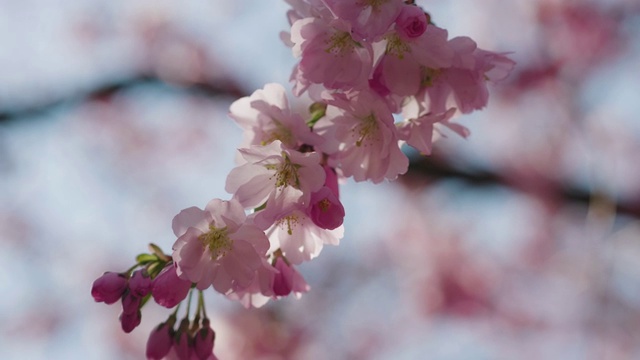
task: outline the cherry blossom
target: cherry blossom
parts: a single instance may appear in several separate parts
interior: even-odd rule
[[[227,298],[238,301],[240,303],[246,308],[254,307],[259,308],[266,304],[274,294],[273,291],[273,285],[274,279],[278,271],[265,260],[267,259],[262,259],[262,265],[257,272],[257,275],[250,285],[243,289],[237,290],[227,295]]]
[[[375,41],[386,32],[397,17],[403,6],[403,0],[324,0],[331,11],[339,18],[349,21],[353,28],[353,32],[362,40]]]
[[[320,149],[330,154],[329,164],[340,168],[344,175],[358,181],[370,180],[377,184],[387,178],[391,180],[406,172],[408,168],[408,159],[400,150],[392,113],[378,95],[370,91],[361,91],[342,96],[335,95],[327,101],[330,105],[327,111],[328,122],[324,125],[333,127],[337,148],[331,149],[329,141],[326,147]]]
[[[297,96],[308,87],[308,83],[314,83],[321,84],[330,89],[346,89],[365,86],[371,73],[373,61],[373,53],[370,44],[356,41],[352,36],[350,25],[346,22],[339,20],[327,22],[317,18],[304,18],[293,23],[291,30],[291,40],[294,45],[292,50],[295,57],[302,57],[294,72],[291,80],[300,84],[295,87],[299,90],[293,92]]]
[[[344,234],[343,225],[333,230],[326,230],[316,225],[302,209],[295,209],[290,212],[285,214],[278,219],[271,228],[266,231],[270,241],[272,250],[280,249],[282,253],[291,263],[296,264],[311,260],[319,255],[322,249],[324,244],[337,245]]]
[[[284,148],[281,141],[277,140],[265,146],[253,146],[247,149],[239,149],[240,153],[247,163],[235,168],[229,173],[226,183],[226,190],[230,193],[234,194],[234,198],[245,208],[256,208],[266,203],[265,209],[258,212],[254,220],[255,224],[264,229],[270,226],[277,216],[299,205],[309,205],[311,193],[320,189],[325,181],[325,173],[320,163],[320,155],[316,152],[304,153]]]
[[[434,25],[429,25],[421,35],[416,37],[405,36],[404,30],[400,32],[393,32],[385,37],[385,51],[378,64],[379,72],[378,83],[385,86],[391,93],[403,96],[415,95],[419,90],[424,77],[423,73],[425,68],[435,69],[448,68],[451,64],[453,52],[447,41],[447,31],[439,28]]]
[[[271,83],[265,85],[263,89],[256,90],[250,97],[244,97],[235,101],[230,107],[230,115],[244,130],[245,141],[244,146],[269,144],[275,140],[279,140],[288,148],[294,149],[303,144],[314,146],[322,141],[321,137],[311,132],[301,115],[292,111],[289,106],[284,87],[279,84]]]
[[[176,238],[169,256],[156,245],[150,243],[150,253],[137,255],[135,265],[122,273],[108,272],[93,282],[91,293],[95,301],[110,304],[122,301],[121,328],[129,333],[141,323],[141,311],[150,294],[159,305],[177,310],[150,333],[146,351],[147,359],[216,360],[213,351],[215,336],[205,309],[202,291],[210,287],[246,307],[260,307],[269,301],[293,294],[297,298],[311,289],[295,266],[318,257],[325,245],[338,245],[344,234],[345,209],[340,200],[338,178],[377,183],[394,179],[408,171],[409,160],[399,147],[406,143],[426,155],[431,153],[433,143],[444,127],[464,137],[469,135],[468,129],[452,120],[457,113],[468,113],[486,106],[488,98],[487,82],[503,81],[515,64],[504,54],[479,49],[474,41],[467,37],[448,38],[448,31],[432,24],[429,15],[411,1],[395,0],[285,0],[291,7],[287,14],[291,33],[282,32],[281,38],[298,60],[291,74],[293,98],[288,97],[284,85],[270,83],[231,104],[228,115],[243,129],[243,144],[238,150],[237,165],[226,177],[225,190],[233,196],[230,200],[213,199],[204,208],[188,207],[173,217],[172,228]],[[183,301],[187,309],[178,329],[173,329]],[[193,294],[198,293],[197,308],[193,310]]]
[[[428,103],[431,110],[436,113],[444,112],[452,100],[462,113],[469,113],[475,110],[480,110],[487,104],[489,95],[487,87],[487,81],[499,81],[503,79],[509,74],[515,63],[504,55],[478,49],[476,43],[468,37],[460,37],[449,40],[449,45],[454,52],[451,68],[440,69],[427,66],[423,70],[422,85],[423,89],[417,97]]]
[[[212,285],[218,292],[225,294],[237,289],[241,289],[249,285],[255,277],[269,246],[265,234],[253,224],[246,222],[246,217],[242,206],[235,200],[226,201],[218,199],[214,199],[209,202],[204,210],[193,207],[184,210],[175,217],[173,221],[174,232],[178,238],[173,247],[173,258],[177,265],[177,273],[181,278],[196,283],[197,288],[202,290]]]
[[[411,118],[401,124],[399,130],[400,138],[407,141],[407,144],[413,147],[426,155],[431,154],[431,150],[436,130],[434,126],[435,124],[439,123],[447,125],[447,121],[454,115],[456,110],[455,108],[452,108],[447,111],[439,114],[423,113],[415,118]]]

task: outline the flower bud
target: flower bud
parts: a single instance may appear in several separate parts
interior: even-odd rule
[[[420,7],[412,5],[404,5],[396,21],[396,28],[399,35],[405,38],[416,38],[423,34],[426,30],[428,24],[427,20],[427,16]]]
[[[160,305],[168,308],[172,308],[185,299],[191,287],[191,282],[179,278],[176,272],[176,267],[172,264],[165,267],[159,275],[153,280],[152,293],[154,300]]]
[[[324,165],[323,167],[325,171],[326,176],[325,178],[325,182],[324,186],[328,187],[335,195],[338,199],[339,197],[339,188],[338,177],[336,171],[332,168],[330,166]]]
[[[147,360],[160,360],[168,354],[173,344],[173,324],[175,321],[170,320],[161,324],[152,331],[147,342],[146,354]]]
[[[131,314],[127,314],[123,312],[120,316],[121,325],[123,330],[125,333],[129,333],[138,326],[141,322],[141,313],[138,309],[138,311],[136,311]]]
[[[174,349],[177,356],[179,360],[190,360],[192,351],[192,340],[189,335],[189,320],[185,318],[182,321],[179,329],[174,339]]]
[[[314,223],[316,225],[324,229],[332,230],[337,228],[343,224],[345,213],[344,207],[343,206],[335,194],[326,186],[311,195],[311,206],[308,211],[310,217]]]
[[[152,280],[145,269],[141,270],[135,271],[129,280],[129,288],[132,293],[139,297],[145,297],[151,290]]]
[[[194,341],[194,350],[197,357],[201,360],[205,360],[209,359],[213,352],[214,343],[215,339],[215,332],[211,329],[209,319],[205,318],[202,322],[202,328],[196,333]]]
[[[137,311],[139,310],[142,298],[139,297],[130,292],[131,291],[127,292],[126,293],[122,299],[122,303],[123,311],[124,314],[132,314]]]
[[[286,296],[290,294],[292,290],[293,283],[292,282],[292,276],[293,272],[291,267],[288,265],[286,263],[282,257],[278,257],[274,267],[280,272],[275,275],[273,286],[274,294],[278,296]]]
[[[122,296],[127,287],[127,280],[123,274],[112,272],[105,272],[102,276],[95,280],[92,287],[91,294],[96,302],[104,302],[107,304],[112,304],[119,300]]]

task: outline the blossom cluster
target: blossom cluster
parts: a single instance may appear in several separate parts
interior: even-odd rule
[[[151,253],[138,256],[136,265],[124,273],[107,272],[94,283],[92,294],[95,300],[110,304],[121,300],[123,309],[121,320],[123,331],[130,332],[140,323],[142,306],[151,298],[162,307],[175,308],[187,298],[187,315],[175,330],[178,309],[152,332],[147,347],[147,358],[212,359],[215,336],[204,308],[203,291],[210,288],[248,307],[260,307],[268,301],[293,294],[298,297],[310,289],[296,266],[318,257],[324,245],[338,245],[344,233],[343,222],[345,211],[339,197],[339,182],[344,179],[377,182],[394,179],[408,170],[409,160],[400,148],[405,143],[425,154],[430,154],[434,137],[446,128],[465,137],[469,130],[451,121],[455,115],[483,108],[488,102],[487,82],[504,79],[515,64],[504,55],[480,49],[467,37],[448,38],[447,31],[431,23],[430,16],[414,3],[400,0],[286,0],[292,7],[287,16],[292,29],[280,36],[299,60],[291,75],[292,93],[298,103],[306,103],[309,110],[290,104],[286,89],[281,85],[272,83],[231,104],[229,116],[244,130],[244,141],[238,150],[237,165],[227,176],[225,190],[232,195],[228,200],[212,199],[203,209],[192,207],[183,210],[173,218],[172,227],[176,238],[171,255],[165,254],[155,245],[151,245]],[[193,320],[189,320],[193,292],[198,292],[198,306]]]

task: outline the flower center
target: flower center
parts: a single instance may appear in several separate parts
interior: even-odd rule
[[[391,34],[386,37],[387,41],[386,50],[386,54],[391,54],[395,55],[398,59],[403,59],[405,53],[411,53],[411,47],[407,44],[396,34]]]
[[[298,170],[302,165],[292,163],[287,154],[283,152],[282,155],[284,159],[283,163],[277,164],[269,164],[264,166],[269,170],[276,170],[275,174],[271,176],[276,178],[275,184],[276,188],[282,188],[286,187],[290,185],[297,189],[300,187],[300,182],[298,174]]]
[[[367,138],[371,138],[371,134],[375,134],[378,132],[379,128],[375,115],[372,113],[361,120],[360,124],[353,129],[354,135],[358,137],[358,139],[356,142],[356,146],[360,147]]]
[[[331,202],[326,198],[325,198],[319,202],[318,205],[321,210],[321,211],[325,212],[330,208],[331,204]]]
[[[438,69],[434,69],[422,66],[420,68],[421,84],[420,82],[421,87],[430,87],[432,86],[434,81],[442,72],[442,70]]]
[[[209,226],[210,231],[206,233],[199,236],[198,239],[200,240],[204,247],[208,247],[212,260],[217,260],[225,256],[232,249],[232,245],[233,241],[229,238],[228,233],[228,229],[226,226],[222,228],[217,228],[213,225]]]
[[[290,129],[288,128],[276,119],[272,118],[272,122],[274,129],[267,133],[269,137],[265,140],[261,142],[262,145],[266,145],[276,140],[280,140],[283,144],[291,145],[294,141],[294,137]]]
[[[363,0],[358,3],[358,5],[363,6],[370,6],[375,9],[373,10],[378,10],[377,8],[381,5],[389,1],[387,0]]]
[[[328,53],[332,53],[335,55],[344,55],[352,52],[357,43],[352,39],[351,35],[347,32],[342,31],[338,31],[331,36],[327,42],[328,46],[325,50]]]
[[[284,230],[286,228],[288,234],[292,236],[293,229],[300,223],[299,219],[297,215],[291,215],[284,217],[277,221],[276,224],[278,226],[282,229]]]

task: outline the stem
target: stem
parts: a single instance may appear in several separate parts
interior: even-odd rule
[[[128,278],[130,277],[132,271],[136,269],[136,268],[141,265],[137,263],[134,265],[125,272],[127,279]]]
[[[204,319],[208,318],[206,312],[206,308],[204,304],[203,290],[199,290],[199,294],[198,303],[199,307],[201,307],[203,315]]]
[[[177,317],[177,314],[180,307],[182,303],[181,301],[180,304],[179,302],[175,310],[171,316],[173,317]]]
[[[190,312],[190,307],[193,293],[193,289],[192,287],[189,291],[189,294],[187,302],[187,305],[186,316],[185,316],[188,320]]]

